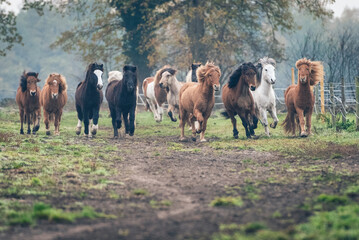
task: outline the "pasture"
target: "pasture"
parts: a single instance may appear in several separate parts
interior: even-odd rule
[[[359,239],[359,150],[359,132],[351,131],[337,132],[313,114],[311,131],[315,134],[307,138],[294,138],[284,135],[282,125],[285,115],[279,114],[279,124],[276,129],[271,129],[271,138],[266,137],[263,128],[259,123],[256,133],[261,138],[247,140],[243,127],[239,126],[239,139],[234,139],[231,121],[220,116],[220,111],[214,112],[208,121],[206,136],[208,142],[204,143],[188,141],[179,143],[180,128],[165,115],[161,123],[156,123],[151,112],[137,113],[134,137],[127,136],[123,139],[113,139],[113,132],[108,110],[101,109],[97,136],[91,139],[75,134],[77,119],[75,111],[64,112],[60,127],[60,136],[46,136],[43,118],[37,135],[19,135],[20,124],[18,110],[3,107],[0,111],[0,239],[217,239]],[[190,138],[190,132],[186,126],[186,136]],[[355,117],[349,116],[350,122]]]

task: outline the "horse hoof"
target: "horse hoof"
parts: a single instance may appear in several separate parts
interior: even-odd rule
[[[178,140],[181,142],[186,142],[186,138],[184,137],[182,137]]]
[[[29,130],[28,129],[27,134],[31,134],[31,130]]]
[[[119,138],[117,134],[116,136],[115,134],[114,139],[118,139]]]
[[[196,133],[199,134],[201,133],[201,130],[196,130]]]
[[[40,126],[38,125],[37,125],[33,128],[33,132],[37,132],[38,131]]]
[[[134,133],[129,133],[129,136],[134,136]]]
[[[36,135],[36,131],[32,131],[32,134],[35,135]]]
[[[305,132],[302,132],[300,136],[303,137],[307,137],[309,135]]]
[[[58,132],[54,132],[55,137],[56,136],[59,136],[61,134]]]
[[[259,139],[259,136],[255,135],[252,135],[251,138],[254,139]]]
[[[196,142],[194,141],[196,141],[196,137],[192,137],[192,139],[191,137],[192,141]]]
[[[207,140],[205,139],[201,139],[200,142],[207,142]]]
[[[234,135],[234,138],[237,139],[238,139],[238,135]]]
[[[46,130],[46,135],[50,135],[51,134],[49,130],[47,132]]]
[[[24,131],[22,130],[20,130],[20,134],[24,134]]]
[[[273,124],[275,123],[271,123],[270,126],[271,128],[275,129],[277,125],[277,123]]]
[[[97,130],[93,130],[91,131],[92,135],[96,135],[97,134]]]

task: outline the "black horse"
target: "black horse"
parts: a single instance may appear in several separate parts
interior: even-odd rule
[[[135,115],[137,95],[137,71],[135,66],[125,65],[123,69],[123,79],[111,81],[107,87],[106,92],[106,99],[107,99],[111,115],[114,132],[114,138],[118,138],[118,129],[121,128],[121,114],[122,114],[125,126],[126,133],[133,137],[135,128],[134,124],[135,120]]]
[[[100,106],[103,100],[103,94],[101,90],[103,86],[102,76],[103,72],[103,64],[92,63],[88,66],[85,80],[78,84],[75,95],[76,104],[76,108],[78,115],[78,122],[76,130],[76,134],[79,135],[81,132],[81,125],[83,120],[85,128],[84,131],[85,136],[89,136],[89,120],[93,118],[92,135],[96,135],[98,127],[98,123]]]

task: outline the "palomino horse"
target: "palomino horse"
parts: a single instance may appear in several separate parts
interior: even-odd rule
[[[255,104],[256,115],[260,120],[265,129],[265,133],[268,137],[270,135],[269,130],[267,116],[267,110],[274,121],[269,127],[276,128],[278,122],[278,118],[276,112],[276,100],[274,91],[272,85],[275,84],[276,78],[275,73],[275,69],[276,63],[274,59],[265,57],[260,59],[256,66],[257,70],[257,86],[256,90],[252,92],[253,97]]]
[[[292,133],[293,136],[295,136],[295,131],[297,126],[299,126],[300,136],[303,137],[307,137],[311,132],[311,118],[314,105],[315,101],[314,95],[310,87],[316,85],[320,80],[324,78],[324,71],[322,63],[318,61],[311,61],[304,58],[296,61],[296,67],[298,70],[298,81],[297,85],[293,85],[289,86],[285,92],[285,101],[287,108],[288,112],[286,117],[283,123],[284,129],[286,133]],[[305,130],[304,115],[306,118],[306,123],[307,131]],[[294,123],[296,119],[297,123]]]
[[[51,73],[48,77],[45,82],[45,84],[42,90],[40,98],[40,102],[43,108],[44,117],[44,121],[46,128],[46,134],[50,136],[50,132],[49,123],[50,121],[54,121],[55,131],[54,130],[55,135],[59,135],[59,129],[62,113],[63,108],[67,101],[67,86],[65,77],[61,75],[56,73]]]
[[[181,132],[180,141],[185,141],[184,130],[186,122],[190,121],[192,128],[192,140],[196,142],[196,133],[200,133],[200,141],[205,143],[206,139],[204,137],[206,129],[208,119],[215,103],[214,92],[220,90],[220,85],[219,81],[221,74],[219,67],[207,62],[206,65],[202,66],[197,69],[197,75],[198,83],[191,82],[184,84],[180,91],[179,103],[180,117],[180,122]],[[194,125],[195,120],[199,122],[197,130]]]
[[[89,136],[89,128],[90,120],[93,118],[92,135],[96,135],[98,128],[98,123],[100,106],[103,100],[103,94],[101,90],[103,86],[102,76],[103,72],[103,64],[92,63],[88,66],[85,80],[79,83],[77,87],[75,95],[76,107],[78,118],[78,122],[76,130],[76,134],[78,135],[81,133],[81,129],[82,121],[84,121],[84,132],[85,136],[91,137],[91,133]]]
[[[179,110],[179,94],[180,90],[183,85],[183,83],[179,82],[176,77],[177,70],[173,69],[170,69],[162,73],[162,76],[160,81],[159,84],[161,88],[166,89],[167,93],[168,110],[168,114],[172,121],[176,122],[177,120],[174,114],[175,109]]]
[[[123,69],[123,78],[120,80],[112,80],[108,85],[106,91],[106,98],[108,102],[111,115],[114,132],[114,138],[118,138],[118,131],[121,127],[121,115],[124,121],[126,132],[131,136],[133,136],[135,129],[135,114],[137,103],[137,68],[134,66],[125,65]]]
[[[186,82],[198,82],[197,78],[196,71],[201,65],[201,63],[192,63],[190,71],[187,73],[186,78]]]
[[[34,125],[32,131],[33,135],[37,132],[40,126],[41,111],[41,107],[39,99],[41,92],[40,87],[37,86],[37,82],[40,82],[40,79],[38,79],[38,73],[32,72],[27,73],[24,71],[20,79],[20,85],[17,90],[16,101],[19,107],[20,119],[21,123],[20,134],[24,134],[23,127],[23,123],[27,120],[28,127],[27,134],[31,134],[30,125],[32,122]]]
[[[236,126],[236,122],[235,115],[237,114],[241,118],[242,124],[245,129],[247,138],[255,137],[254,133],[254,129],[253,120],[255,117],[255,107],[253,98],[250,90],[254,91],[256,88],[256,74],[257,74],[255,66],[250,62],[241,65],[230,77],[229,83],[223,86],[222,93],[222,99],[227,113],[227,117],[231,118],[232,123],[233,127],[233,134],[234,138],[238,138],[238,131]]]

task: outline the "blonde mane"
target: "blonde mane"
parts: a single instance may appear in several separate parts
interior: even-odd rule
[[[123,73],[119,71],[111,71],[109,72],[108,83],[110,83],[112,81],[116,80],[120,80],[119,81],[123,79]]]
[[[63,75],[56,73],[53,73],[49,74],[49,75],[45,81],[45,85],[49,85],[50,81],[51,81],[53,76],[57,75],[60,82],[58,83],[60,87],[61,91],[66,91],[67,87],[67,84],[66,79]]]
[[[221,76],[221,72],[219,67],[213,64],[215,63],[211,62],[208,62],[204,65],[201,65],[197,70],[196,72],[198,81],[200,83],[204,82],[207,75],[210,71],[215,71],[219,73]]]
[[[171,75],[177,74],[175,73],[178,71],[169,65],[165,65],[165,66],[161,68],[161,69],[156,72],[154,83],[156,85],[158,85],[162,77],[163,72],[168,71],[169,71]]]
[[[310,66],[309,67],[310,75],[309,73],[310,85],[312,86],[317,84],[320,80],[324,78],[324,68],[322,62],[318,61],[311,61],[305,58],[298,60],[295,65],[298,70],[300,66],[304,64],[308,66]]]

